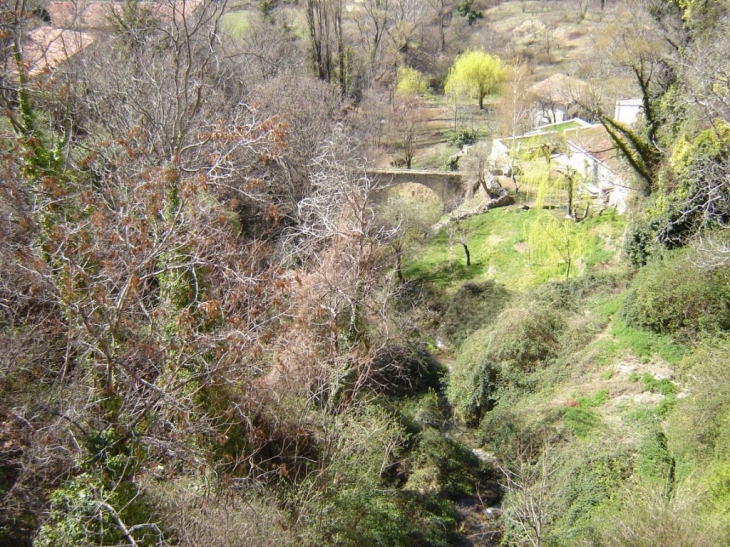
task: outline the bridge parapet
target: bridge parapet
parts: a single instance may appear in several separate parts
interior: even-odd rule
[[[420,170],[396,169],[369,169],[366,174],[382,182],[394,185],[409,183],[420,184],[429,188],[435,193],[444,204],[460,200],[466,192],[466,186],[463,173],[452,171]]]

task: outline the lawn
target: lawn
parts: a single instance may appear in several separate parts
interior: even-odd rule
[[[221,24],[221,28],[223,32],[231,37],[242,37],[245,33],[249,26],[249,20],[251,16],[251,11],[232,11],[224,14]]]
[[[534,246],[530,244],[532,227],[546,211],[534,210],[522,211],[517,207],[497,209],[451,224],[441,230],[418,248],[413,248],[404,262],[404,274],[406,278],[430,282],[448,290],[457,289],[463,282],[493,280],[511,289],[520,290],[536,286],[550,279],[558,279],[565,276],[565,264],[559,258],[542,256],[538,258],[534,252]],[[610,212],[576,224],[568,220],[571,235],[581,253],[570,277],[581,274],[587,266],[592,267],[607,263],[618,251],[624,227],[624,219]],[[468,246],[471,257],[471,266],[466,266],[462,242]],[[559,220],[562,212],[554,212]]]

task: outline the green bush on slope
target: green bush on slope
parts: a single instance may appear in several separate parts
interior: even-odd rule
[[[538,307],[508,309],[502,313],[492,328],[479,330],[466,339],[459,351],[454,368],[450,376],[447,393],[457,415],[469,423],[477,422],[485,412],[491,409],[500,390],[510,388],[524,388],[529,382],[529,374],[533,372],[543,363],[555,357],[560,349],[560,334],[566,327],[565,319],[558,313]]]
[[[620,313],[628,326],[647,329],[660,334],[681,334],[692,339],[700,335],[730,329],[730,269],[724,268],[711,271],[703,270],[692,263],[684,251],[653,262],[640,270],[627,293]]]

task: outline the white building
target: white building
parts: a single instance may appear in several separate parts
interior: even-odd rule
[[[617,101],[615,108],[615,112],[614,119],[620,123],[626,125],[632,125],[637,121],[643,110],[643,104],[641,99],[629,99],[625,100]]]
[[[563,128],[559,131],[552,129],[550,125],[541,127],[537,130],[516,138],[516,142],[514,148],[510,139],[494,139],[489,163],[495,168],[506,171],[514,164],[514,158],[510,158],[510,148],[516,151],[523,150],[538,141],[561,143],[559,152],[553,154],[552,161],[556,164],[571,169],[583,178],[584,184],[581,190],[589,193],[607,206],[615,208],[620,214],[626,211],[630,188],[624,175],[625,169],[620,158],[619,153],[602,124],[591,124],[582,120],[576,119],[570,128]]]

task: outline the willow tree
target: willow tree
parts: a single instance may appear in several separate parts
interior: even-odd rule
[[[446,80],[445,89],[447,94],[456,96],[465,95],[478,100],[480,110],[484,108],[484,97],[496,91],[507,76],[507,70],[499,57],[488,54],[482,50],[468,50],[456,58],[450,70]]]
[[[576,223],[569,219],[560,219],[548,212],[544,212],[528,227],[528,240],[533,263],[544,265],[565,264],[565,279],[569,278],[574,269],[573,267],[583,254],[585,247],[584,241],[578,231]]]

